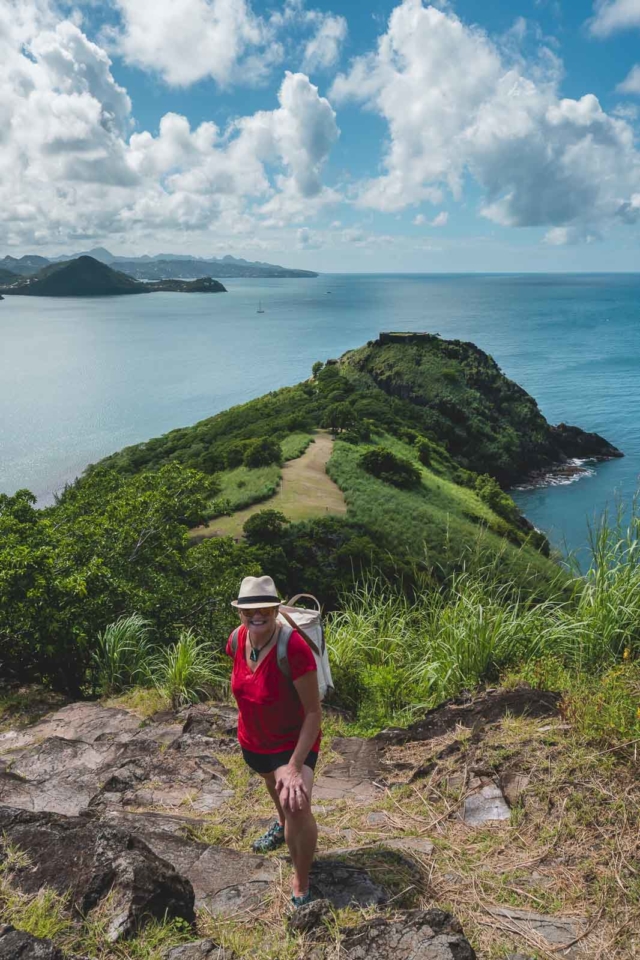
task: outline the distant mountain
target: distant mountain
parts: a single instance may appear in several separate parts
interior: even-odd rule
[[[49,264],[49,260],[43,257],[36,255],[26,255],[20,258],[15,258],[11,256],[5,256],[0,262],[0,268],[8,270],[15,274],[23,276],[28,276],[33,274]]]
[[[254,262],[228,255],[221,258],[206,258],[175,254],[159,254],[152,256],[128,257],[116,256],[104,247],[96,247],[71,256],[60,256],[48,259],[35,255],[25,256],[19,259],[7,256],[0,263],[1,267],[23,276],[30,276],[50,264],[58,264],[89,257],[122,271],[139,280],[174,279],[178,273],[181,279],[199,279],[206,273],[212,273],[217,277],[278,278],[314,278],[319,275],[313,271],[293,269],[258,261]]]
[[[0,283],[4,284],[7,283],[11,283],[19,279],[20,275],[7,269],[0,267]]]
[[[160,283],[144,283],[134,279],[126,274],[113,269],[95,258],[85,255],[73,260],[49,264],[32,277],[24,278],[20,282],[1,288],[0,294],[11,295],[62,297],[83,297],[151,293],[157,291],[184,292],[226,292],[223,285],[209,277],[201,277],[194,281],[170,280]]]

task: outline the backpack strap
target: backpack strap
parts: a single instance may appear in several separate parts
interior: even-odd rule
[[[294,629],[290,624],[282,624],[280,630],[277,643],[277,657],[278,667],[285,677],[291,680],[291,671],[288,656],[288,647],[289,641]]]
[[[291,629],[291,633],[294,629],[301,635],[313,652],[319,656],[322,656],[322,651],[319,650],[315,642],[309,636],[302,627],[295,623],[295,621],[281,608],[279,612],[282,617],[286,620],[288,625]]]
[[[233,631],[231,637],[231,642],[230,646],[234,659],[238,648],[240,627],[236,627]]]

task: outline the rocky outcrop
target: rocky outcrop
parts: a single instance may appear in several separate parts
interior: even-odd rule
[[[83,817],[66,817],[54,814],[40,814],[0,807],[0,836],[26,856],[25,862],[11,866],[10,882],[26,893],[35,893],[45,886],[69,897],[74,909],[81,918],[109,898],[108,936],[112,941],[131,935],[147,919],[179,918],[191,923],[194,919],[194,893],[191,883],[176,871],[171,864],[157,856],[143,841],[129,833]]]
[[[17,930],[11,926],[0,924],[0,960],[69,960],[50,940],[38,938],[22,931]]]

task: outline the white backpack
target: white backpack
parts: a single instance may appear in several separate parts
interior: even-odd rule
[[[277,659],[279,668],[286,677],[291,677],[288,655],[288,645],[291,634],[295,630],[300,634],[310,647],[316,660],[319,691],[321,701],[334,689],[328,657],[321,616],[321,607],[319,601],[311,594],[298,594],[280,606],[278,621],[281,626],[277,644]],[[315,610],[296,606],[296,602],[303,598],[311,599],[317,605]],[[232,635],[231,649],[234,656],[237,649],[239,628],[235,628]]]

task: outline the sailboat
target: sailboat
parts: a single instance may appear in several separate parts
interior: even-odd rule
[[[262,307],[262,304],[260,299],[257,311],[258,315],[259,314],[265,313],[265,311]]]

